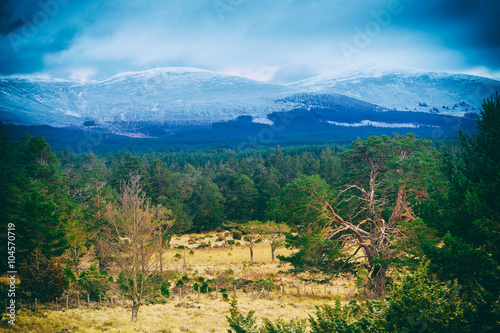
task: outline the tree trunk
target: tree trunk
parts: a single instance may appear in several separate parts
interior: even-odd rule
[[[385,295],[386,287],[386,280],[387,268],[374,268],[373,273],[368,277],[367,286],[367,291],[369,295],[375,298],[380,298]]]
[[[137,317],[139,309],[140,303],[135,300],[133,300],[132,310],[132,314],[131,321],[134,322],[137,320]]]
[[[271,246],[272,256],[272,261],[274,264],[275,258],[275,248]]]
[[[250,247],[251,262],[253,262],[253,247],[251,243],[250,242],[249,249]]]

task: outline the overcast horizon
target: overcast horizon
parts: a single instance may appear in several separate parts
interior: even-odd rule
[[[95,0],[5,0],[0,5],[0,75],[23,75],[44,76],[82,81],[101,79],[123,72],[140,71],[160,67],[192,67],[274,83],[288,83],[368,64],[417,68],[428,70],[466,73],[500,79],[500,6],[500,1],[490,0],[420,0],[309,1],[279,0],[270,2],[241,0],[150,1],[146,2],[126,0],[103,4]]]

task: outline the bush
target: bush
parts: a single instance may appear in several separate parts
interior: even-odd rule
[[[227,240],[226,243],[230,245],[235,245],[235,240]]]
[[[237,304],[236,298],[233,298],[231,302],[230,309],[230,316],[226,317],[230,327],[234,330],[235,333],[256,333],[260,331],[256,324],[256,320],[253,316],[256,311],[251,311],[245,316],[241,313],[239,311]],[[229,333],[233,332],[232,330],[228,330]]]
[[[206,281],[205,281],[200,284],[202,285],[200,285],[197,283],[194,284],[193,287],[194,290],[197,291],[199,290],[202,293],[212,292],[212,288],[210,287]]]
[[[384,332],[468,332],[474,331],[464,315],[467,311],[474,311],[467,302],[462,301],[458,283],[445,284],[429,276],[426,263],[416,273],[405,276],[400,283],[396,285],[384,300],[376,301],[369,300],[359,303],[354,300],[343,306],[337,299],[334,306],[326,306],[318,307],[314,317],[309,317],[309,329],[305,321],[295,321],[285,322],[278,320],[274,323],[264,318],[264,327],[257,327],[252,310],[246,315],[241,314],[238,309],[235,298],[231,303],[230,314],[227,318],[231,328],[237,333],[256,332],[266,333],[283,332],[306,332],[307,328],[312,333],[328,333],[332,332],[347,333]]]
[[[241,240],[243,235],[241,231],[237,230],[234,230],[232,234],[234,240]]]
[[[387,311],[385,313],[385,322],[384,326],[387,331],[412,331],[427,330],[431,332],[466,332],[471,331],[469,325],[464,318],[464,313],[467,309],[468,305],[463,302],[460,293],[460,287],[457,282],[446,284],[428,277],[427,266],[425,266],[415,273],[407,276],[403,279],[401,284],[397,285],[391,293],[386,298],[388,305]]]
[[[275,324],[266,318],[264,320],[264,326],[261,333],[307,333],[307,320],[296,320],[292,319],[290,322],[286,322],[280,319],[277,320]]]
[[[381,323],[377,314],[380,313],[380,309],[368,301],[363,304],[359,304],[354,300],[342,307],[340,303],[337,299],[334,306],[323,306],[316,311],[316,318],[310,317],[311,333],[331,333],[329,332],[350,333],[379,332],[384,332],[381,328]],[[401,332],[397,330],[393,332]]]
[[[235,332],[236,333],[305,333],[307,330],[306,320],[292,320],[289,322],[285,322],[279,318],[274,324],[269,319],[264,319],[264,326],[260,328],[257,325],[254,316],[255,311],[250,311],[246,316],[239,312],[236,299],[234,297],[231,302],[230,311],[230,316],[226,318],[232,330],[228,330],[229,333]],[[227,293],[223,293],[223,299],[228,299]]]
[[[171,294],[170,293],[170,289],[171,285],[168,281],[164,281],[161,285],[160,287],[160,291],[161,293],[164,297],[169,298]]]
[[[107,272],[98,270],[95,265],[92,265],[87,271],[83,271],[80,275],[78,281],[83,290],[89,294],[91,299],[95,300],[99,300],[99,295],[104,294],[108,291],[110,287],[110,283],[107,276]]]
[[[45,257],[39,249],[36,249],[20,266],[19,272],[20,280],[20,289],[24,294],[26,296],[31,299],[37,298],[41,302],[49,301],[54,299],[60,297],[64,290],[66,278],[61,267]]]

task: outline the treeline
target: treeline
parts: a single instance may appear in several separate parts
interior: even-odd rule
[[[64,151],[57,153],[53,151],[42,135],[34,136],[26,135],[16,142],[11,143],[6,135],[0,138],[0,207],[0,218],[6,227],[10,222],[16,225],[16,255],[18,263],[23,262],[37,248],[48,258],[58,257],[69,252],[75,272],[79,273],[78,262],[87,250],[95,253],[101,269],[105,268],[108,260],[103,247],[103,231],[108,223],[105,214],[109,205],[115,205],[122,189],[134,175],[139,176],[142,190],[152,205],[160,205],[169,209],[169,219],[173,223],[168,233],[205,232],[254,220],[265,220],[269,218],[268,206],[271,199],[277,196],[286,185],[302,175],[320,175],[331,184],[339,180],[341,169],[340,160],[335,151],[342,148],[330,146],[301,146],[236,152],[230,150],[190,153],[165,153],[133,154],[129,152],[97,156],[91,153],[79,155]],[[0,259],[5,268],[7,255]]]

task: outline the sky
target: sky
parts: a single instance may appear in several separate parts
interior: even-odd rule
[[[500,0],[184,0],[0,0],[0,75],[33,75],[84,81],[101,79],[123,72],[140,71],[158,67],[193,67],[275,83],[288,83],[319,75],[365,66],[397,66],[439,71],[462,72],[500,79]]]

